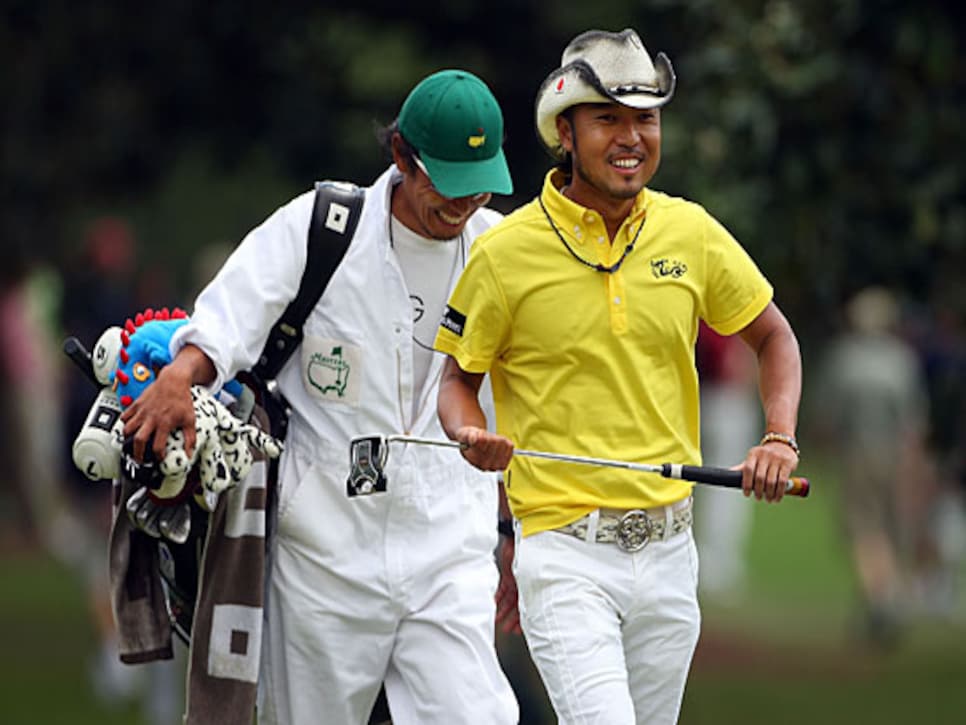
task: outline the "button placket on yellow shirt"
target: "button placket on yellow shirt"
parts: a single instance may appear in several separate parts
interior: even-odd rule
[[[605,288],[607,296],[611,329],[614,334],[621,335],[626,333],[628,328],[626,291],[624,274],[622,268],[606,275],[606,284]],[[622,256],[627,246],[632,240],[634,229],[629,219],[625,221],[612,243],[608,241],[607,233],[602,221],[598,217],[594,232],[597,243],[597,253],[599,262],[605,266],[613,266]]]
[[[610,242],[603,220],[596,212],[587,211],[573,227],[573,238],[578,248],[586,255],[592,247],[598,263],[607,268],[617,263],[623,255],[626,248],[632,241],[640,223],[640,215],[632,213],[624,222],[617,234],[614,242]],[[623,267],[605,275],[604,291],[607,296],[610,324],[613,334],[621,335],[628,331],[626,289]],[[581,226],[580,221],[587,226]]]

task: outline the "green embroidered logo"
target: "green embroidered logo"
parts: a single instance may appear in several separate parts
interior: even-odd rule
[[[330,392],[335,392],[340,398],[344,397],[349,375],[352,367],[343,358],[342,345],[333,347],[329,355],[318,353],[313,354],[309,360],[307,374],[309,382],[324,395]]]

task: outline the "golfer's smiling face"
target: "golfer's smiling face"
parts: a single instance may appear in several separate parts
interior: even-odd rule
[[[561,114],[556,121],[563,148],[572,154],[574,173],[573,189],[584,196],[595,196],[613,200],[633,199],[654,175],[660,162],[661,144],[660,110],[656,109],[636,109],[613,103],[600,104],[583,104],[573,107],[568,114]]]

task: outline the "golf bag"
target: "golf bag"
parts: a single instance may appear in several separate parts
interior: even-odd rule
[[[352,239],[364,198],[364,190],[348,183],[325,181],[315,184],[316,193],[307,240],[307,261],[297,294],[272,328],[261,356],[252,370],[240,373],[235,377],[255,394],[256,418],[260,409],[263,413],[261,419],[271,435],[281,441],[285,440],[290,412],[288,403],[277,389],[275,378],[302,340],[304,322],[324,292],[329,280],[341,261]],[[187,541],[182,544],[162,542],[167,549],[162,560],[170,556],[171,565],[161,567],[172,625],[176,633],[186,644],[190,643],[200,572],[200,556],[207,533],[209,515],[197,506],[193,506],[191,532]],[[269,462],[266,509],[266,546],[273,536],[278,489],[278,458]],[[266,579],[269,575],[270,558],[266,558]]]
[[[248,719],[254,702],[259,647],[246,632],[256,634],[261,628],[248,620],[228,621],[238,610],[246,617],[263,617],[264,586],[269,580],[271,565],[269,544],[274,533],[278,480],[278,458],[269,460],[265,477],[249,487],[228,489],[206,511],[192,495],[185,497],[190,508],[190,526],[185,540],[149,536],[124,514],[128,501],[160,486],[160,471],[149,450],[142,462],[135,461],[129,440],[125,445],[115,475],[115,524],[111,534],[110,559],[113,603],[122,640],[121,660],[129,664],[171,658],[171,632],[189,646],[187,724],[211,722],[218,718]],[[253,369],[235,377],[254,397],[255,405],[231,410],[239,418],[284,441],[291,409],[276,387],[275,377],[302,340],[302,327],[350,245],[364,199],[364,189],[338,182],[316,182],[312,216],[307,237],[307,259],[298,292],[271,330],[262,355]],[[242,517],[252,535],[226,535],[233,507],[241,501],[247,511],[251,494],[257,494],[265,526],[252,523],[262,518]],[[77,339],[68,337],[63,350],[97,386],[106,384],[94,373],[94,362]],[[120,445],[119,409],[109,409],[110,419],[95,416],[86,426],[105,429],[87,432],[115,436]],[[184,491],[197,491],[199,465],[189,471]],[[252,573],[241,600],[235,597],[240,572]],[[103,471],[85,468],[89,477],[100,478]],[[374,721],[386,719],[377,705]],[[231,642],[223,642],[220,635],[227,632]],[[210,649],[217,639],[219,650]]]

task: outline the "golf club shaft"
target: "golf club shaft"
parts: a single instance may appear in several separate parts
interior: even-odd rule
[[[659,474],[663,477],[732,488],[742,488],[742,471],[714,467],[674,464],[666,463],[661,465],[636,463],[609,459],[562,454],[523,449],[514,449],[513,455],[563,461],[572,463],[625,469]],[[465,445],[456,441],[396,435],[387,437],[387,442],[393,441],[465,449]],[[785,493],[792,496],[807,497],[811,488],[808,479],[803,477],[792,477],[786,483]]]
[[[75,364],[85,376],[90,381],[98,388],[102,387],[95,375],[92,367],[91,354],[76,336],[68,336],[63,343],[63,351]]]

